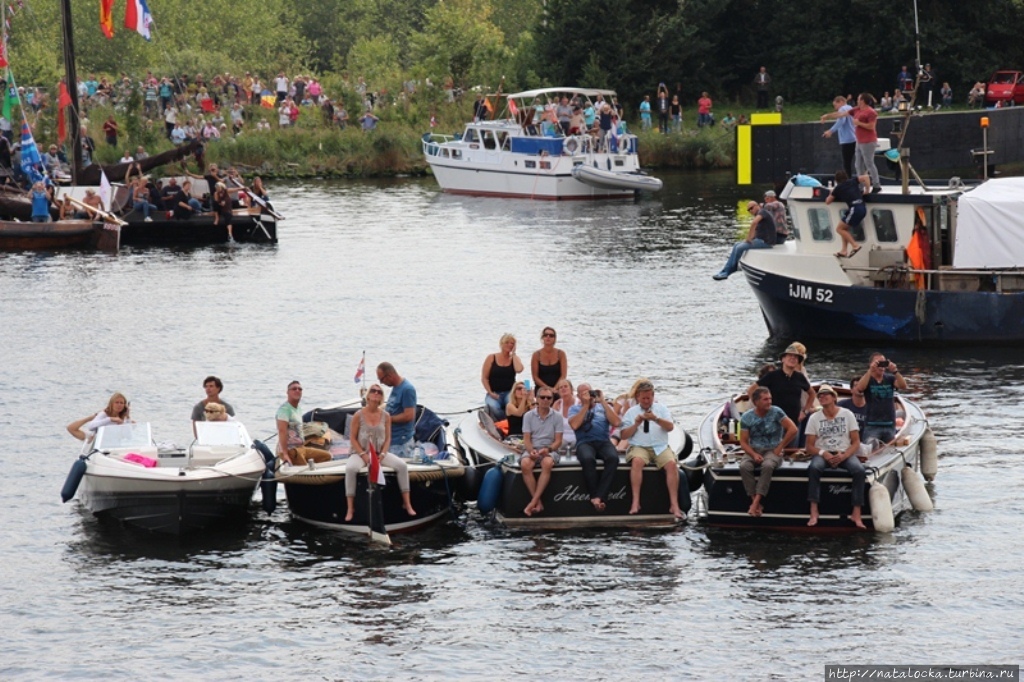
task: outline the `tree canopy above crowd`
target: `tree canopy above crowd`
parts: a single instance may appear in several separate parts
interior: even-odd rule
[[[773,77],[774,92],[791,101],[828,101],[836,93],[892,90],[901,65],[913,66],[915,55],[914,0],[846,0],[836,3],[795,3],[790,0],[521,0],[499,3],[494,0],[262,0],[259,6],[222,0],[167,3],[149,0],[155,26],[151,43],[123,28],[123,2],[116,1],[114,38],[108,41],[99,30],[97,1],[72,0],[79,74],[129,75],[252,71],[266,78],[278,72],[361,75],[371,87],[393,87],[402,80],[431,78],[437,84],[450,80],[459,87],[493,89],[503,80],[504,91],[554,85],[579,85],[614,88],[630,104],[653,92],[664,81],[674,93],[678,84],[686,102],[693,102],[704,89],[720,100],[749,98],[754,73],[763,65]],[[940,81],[950,81],[959,99],[969,85],[999,68],[1024,68],[1024,44],[1016,35],[1024,20],[1022,0],[918,0],[922,61],[931,63]],[[8,54],[20,83],[52,84],[61,75],[59,3],[28,0],[11,20]]]

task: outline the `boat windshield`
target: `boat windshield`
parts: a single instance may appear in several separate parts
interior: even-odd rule
[[[94,444],[95,449],[105,451],[127,448],[144,448],[153,446],[150,423],[128,423],[103,426],[98,429]]]
[[[225,422],[196,422],[196,444],[212,446],[231,446],[242,445],[247,447],[251,444],[246,430],[240,422],[227,421]]]

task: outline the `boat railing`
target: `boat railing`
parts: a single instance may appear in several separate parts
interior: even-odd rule
[[[877,285],[897,288],[971,292],[986,291],[996,293],[1018,293],[1024,291],[1024,269],[1007,268],[995,270],[973,269],[916,269],[903,264],[878,267],[862,266],[846,266],[845,271],[864,273],[866,277]],[[919,286],[919,278],[923,278],[923,286]]]
[[[424,154],[430,156],[438,156],[440,153],[441,145],[455,141],[462,138],[452,135],[439,134],[431,133],[425,133],[422,138],[422,146]]]

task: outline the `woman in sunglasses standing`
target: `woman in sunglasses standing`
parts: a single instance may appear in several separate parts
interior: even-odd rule
[[[548,387],[553,391],[558,382],[567,377],[568,369],[568,363],[566,354],[555,346],[557,335],[554,329],[550,327],[545,327],[541,335],[542,347],[533,353],[531,364],[532,375],[536,385],[534,390],[538,390],[542,387]]]
[[[370,465],[369,449],[371,442],[379,457],[381,466],[391,467],[395,471],[405,510],[409,516],[416,516],[416,512],[412,506],[410,496],[410,484],[408,467],[404,460],[388,451],[391,444],[391,416],[381,408],[384,398],[381,386],[375,383],[370,386],[366,396],[366,405],[354,415],[350,426],[351,442],[351,452],[346,465],[345,482],[347,506],[345,521],[352,521],[355,511],[355,500],[357,476],[362,467]]]

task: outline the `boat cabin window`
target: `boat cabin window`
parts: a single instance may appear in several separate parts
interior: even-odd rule
[[[469,142],[478,142],[478,135],[476,129],[469,128],[466,132],[464,137],[464,141]]]
[[[828,209],[822,208],[810,208],[807,213],[811,235],[814,241],[831,241],[833,237],[830,215]]]
[[[150,423],[129,423],[127,424],[114,424],[102,427],[98,431],[93,447],[101,451],[114,449],[129,448],[142,448],[152,446]]]
[[[625,165],[623,159],[619,158],[615,158],[614,161],[614,165],[618,167],[621,167]]]
[[[492,150],[496,149],[496,143],[493,131],[481,131],[481,140],[485,149]]]
[[[532,160],[526,160],[525,159],[524,164],[526,168],[536,168],[536,162]]]
[[[509,151],[510,147],[510,139],[508,133],[503,131],[495,133],[497,134],[498,144],[499,148],[504,151]]]
[[[452,158],[456,159],[460,159],[462,158],[462,154],[461,150],[457,149],[453,149],[452,152]]]
[[[878,242],[888,242],[893,243],[898,241],[898,237],[893,212],[888,209],[872,209],[871,212],[872,221],[874,225],[876,238]],[[862,240],[855,235],[859,242]]]

